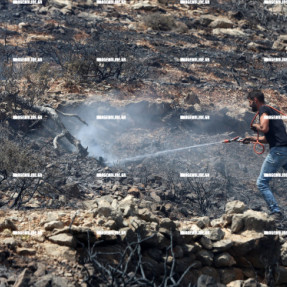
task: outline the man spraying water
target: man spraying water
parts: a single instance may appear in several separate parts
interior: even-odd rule
[[[281,112],[265,104],[264,95],[260,90],[253,90],[248,95],[249,105],[253,112],[257,112],[257,113],[252,122],[251,129],[258,133],[258,137],[247,137],[243,139],[243,143],[248,143],[253,142],[257,144],[261,144],[268,143],[270,147],[270,150],[262,165],[260,174],[257,180],[257,186],[264,198],[271,212],[269,212],[277,223],[282,222],[284,217],[269,186],[269,183],[272,178],[271,174],[275,174],[282,166],[287,171],[287,135],[284,123],[280,117]],[[256,118],[259,114],[260,124],[252,124]],[[259,136],[259,132],[263,133],[265,136]]]

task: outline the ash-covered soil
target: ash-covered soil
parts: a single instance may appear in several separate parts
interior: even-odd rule
[[[128,196],[136,198],[138,204],[148,202],[140,208],[146,208],[157,218],[181,222],[200,216],[208,216],[211,220],[223,216],[227,202],[239,200],[255,211],[269,212],[256,186],[256,179],[268,150],[260,157],[254,153],[251,146],[238,143],[222,144],[224,139],[253,133],[248,128],[253,117],[246,99],[248,90],[259,87],[265,94],[268,103],[287,113],[286,61],[266,62],[264,58],[285,58],[287,49],[286,23],[287,11],[285,5],[266,5],[261,1],[211,1],[210,5],[185,5],[172,1],[129,1],[124,5],[99,5],[94,1],[47,0],[41,5],[16,5],[9,1],[0,2],[0,99],[1,144],[0,151],[0,206],[2,219],[10,218],[18,229],[34,229],[25,225],[30,219],[21,215],[35,211],[35,219],[41,212],[72,213],[81,210],[90,210],[88,223],[92,225],[95,206],[87,204],[107,195],[119,203]],[[14,279],[4,281],[4,286],[13,286],[17,277],[31,260],[29,250],[18,260],[23,260],[9,271],[4,268],[2,273],[8,272]],[[274,179],[271,186],[282,208],[286,211],[286,179]],[[12,62],[15,57],[40,57],[43,62],[23,63]],[[179,173],[209,173],[209,178],[183,179]],[[88,147],[88,156],[80,154],[71,142],[71,137],[79,140],[84,148]],[[43,173],[41,178],[12,178],[13,173]],[[41,120],[13,120],[13,115],[43,115]],[[126,58],[125,62],[99,63],[98,57],[115,57]],[[210,120],[181,120],[180,115],[208,115]],[[77,275],[77,286],[99,286],[93,280],[81,281],[82,277]],[[126,116],[121,120],[98,120],[98,115],[115,115]],[[207,62],[183,63],[180,58],[207,58]],[[57,111],[57,121],[46,110],[41,114],[35,106]],[[4,250],[2,264],[16,250],[14,242],[10,251]],[[123,174],[127,176],[99,177],[99,173]],[[67,284],[50,278],[47,282],[53,286]],[[65,129],[70,132],[57,140],[59,148],[55,149],[55,140]],[[42,268],[31,265],[25,276]],[[226,284],[228,280],[219,275],[216,281]],[[73,277],[63,266],[63,277]],[[60,219],[52,217],[38,226]],[[110,222],[106,227],[114,230],[118,226]],[[253,278],[255,274],[245,273],[243,279]],[[76,221],[62,220],[66,227]],[[176,151],[173,150],[194,145],[191,149]],[[29,237],[22,247],[30,248]],[[53,274],[53,270],[48,269],[42,274]],[[158,156],[156,152],[171,150]],[[23,226],[16,226],[21,218]],[[9,231],[4,237],[12,237]],[[85,225],[84,220],[77,225]]]

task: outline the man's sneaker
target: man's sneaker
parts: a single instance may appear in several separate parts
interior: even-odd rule
[[[271,219],[273,219],[277,225],[278,224],[279,224],[283,222],[284,221],[284,217],[283,213],[279,212],[275,212],[270,214],[271,215]]]

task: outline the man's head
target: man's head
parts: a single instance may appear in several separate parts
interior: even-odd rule
[[[252,90],[248,95],[247,97],[249,101],[249,105],[252,109],[253,112],[257,112],[261,106],[265,104],[264,95],[261,90]]]

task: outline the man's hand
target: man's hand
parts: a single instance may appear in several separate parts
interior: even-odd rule
[[[250,144],[251,140],[251,137],[247,137],[243,139],[242,142],[244,144]]]
[[[251,136],[249,137],[245,137],[241,142],[244,144],[248,144],[254,142],[256,142],[257,141],[257,137],[255,136]],[[260,143],[268,143],[265,137],[266,136],[262,136],[258,138],[258,140]]]
[[[254,137],[245,137],[242,141],[243,144],[250,144],[252,142],[256,141],[256,138]]]

